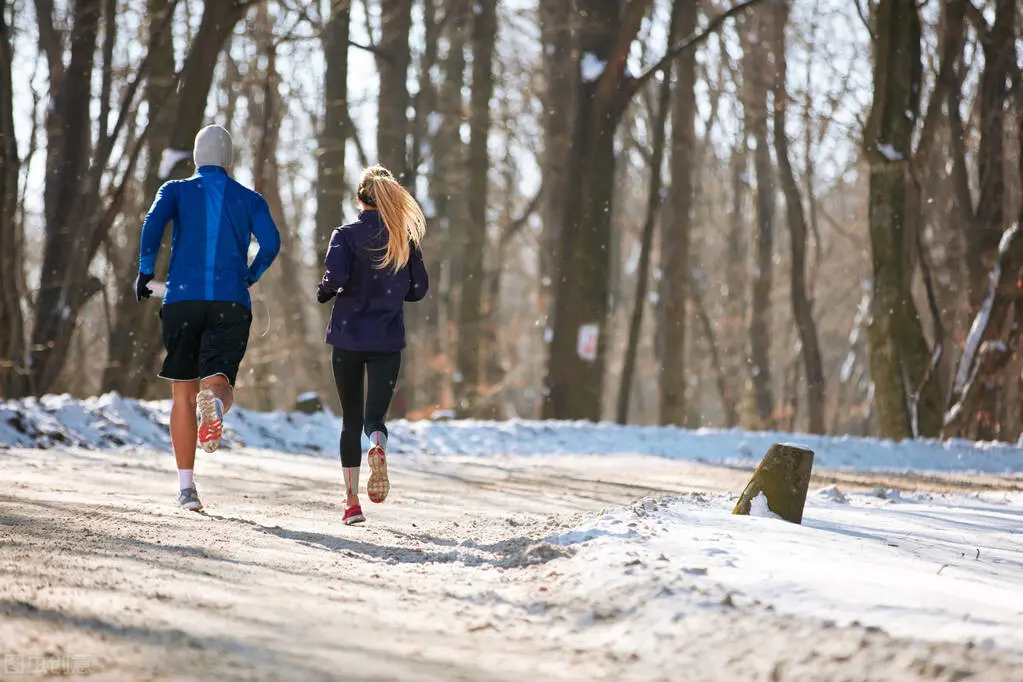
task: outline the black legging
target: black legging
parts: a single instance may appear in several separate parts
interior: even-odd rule
[[[401,363],[401,352],[380,353],[343,350],[335,347],[332,354],[333,372],[342,410],[342,427],[340,439],[342,467],[360,467],[362,458],[361,435],[364,430],[367,436],[378,431],[386,435],[385,417],[393,395]],[[364,379],[368,379],[368,389],[364,398]]]

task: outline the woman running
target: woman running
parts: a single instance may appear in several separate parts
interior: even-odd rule
[[[358,220],[334,230],[325,261],[326,271],[319,285],[317,299],[324,304],[336,296],[325,340],[332,348],[333,372],[342,410],[340,449],[346,494],[345,524],[350,525],[365,521],[358,498],[360,465],[362,460],[361,435],[364,430],[371,444],[367,458],[371,473],[366,487],[371,502],[384,502],[390,489],[385,454],[388,433],[384,419],[393,395],[406,342],[403,314],[404,302],[420,301],[428,291],[428,279],[420,246],[425,230],[425,217],[415,199],[381,166],[372,166],[363,172],[357,189]]]

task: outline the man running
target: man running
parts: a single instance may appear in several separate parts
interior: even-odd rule
[[[197,442],[209,454],[219,448],[224,416],[233,403],[233,387],[246,349],[252,317],[249,289],[271,265],[280,250],[280,237],[264,198],[230,178],[227,171],[233,160],[232,140],[227,130],[214,124],[198,131],[192,151],[197,172],[188,179],[166,182],[159,190],[142,226],[139,272],[135,285],[137,300],[149,299],[153,292],[149,288],[166,223],[173,222],[170,264],[161,316],[166,358],[159,376],[172,382],[170,433],[179,476],[179,507],[196,512],[202,509],[193,478]],[[246,260],[252,235],[260,247],[251,265]]]

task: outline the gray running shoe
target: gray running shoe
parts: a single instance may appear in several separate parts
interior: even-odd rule
[[[179,506],[183,509],[197,512],[202,510],[203,506],[199,498],[195,487],[191,487],[180,491],[178,500]]]

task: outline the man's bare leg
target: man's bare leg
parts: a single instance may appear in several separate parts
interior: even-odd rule
[[[172,381],[172,403],[170,419],[170,433],[178,471],[179,487],[179,504],[182,508],[194,511],[199,511],[203,508],[195,490],[194,479],[194,467],[196,451],[197,426],[196,413],[196,403],[199,381]]]
[[[172,385],[172,405],[170,419],[170,433],[177,466],[178,470],[193,470],[195,461],[197,431],[196,410],[196,396],[199,389],[199,381],[174,381]]]

